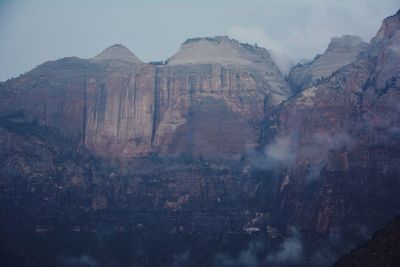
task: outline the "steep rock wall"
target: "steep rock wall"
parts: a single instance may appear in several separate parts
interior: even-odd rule
[[[286,167],[282,172],[280,193],[281,211],[287,215],[287,225],[294,225],[300,229],[327,235],[334,233],[339,230],[343,233],[357,233],[362,236],[375,229],[399,212],[400,199],[396,191],[400,184],[400,154],[399,150],[400,144],[399,134],[400,124],[399,110],[400,92],[398,66],[400,56],[399,43],[400,14],[386,18],[377,36],[370,43],[364,56],[356,62],[345,67],[325,81],[306,90],[277,109],[274,117],[269,123],[268,131],[277,133],[275,139],[267,141],[266,152],[271,154],[274,149],[279,148],[286,152],[280,161]],[[392,58],[387,59],[388,52]]]

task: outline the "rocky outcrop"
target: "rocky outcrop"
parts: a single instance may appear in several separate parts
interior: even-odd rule
[[[142,63],[142,61],[134,54],[127,48],[121,44],[114,44],[103,51],[91,59],[94,61],[103,61],[114,60],[125,61],[138,64]]]
[[[250,65],[261,59],[256,54],[249,50],[243,45],[236,41],[223,36],[212,38],[195,38],[186,40],[181,46],[180,50],[166,62],[170,65],[201,64],[211,64],[234,65]],[[256,49],[255,47],[251,47],[251,49]],[[261,49],[258,51],[266,51]],[[270,57],[267,53],[266,57]]]
[[[383,22],[382,26],[375,37],[372,39],[368,53],[368,58],[374,60],[371,62],[377,64],[371,66],[371,71],[373,75],[369,79],[368,86],[374,86],[382,94],[387,92],[389,88],[393,87],[398,88],[399,86],[399,80],[400,72],[399,68],[400,62],[400,51],[399,47],[400,41],[399,27],[400,23],[400,11],[396,15],[386,18]]]
[[[301,91],[309,87],[322,78],[326,78],[342,67],[355,61],[360,53],[366,50],[367,44],[360,38],[356,36],[344,35],[344,36],[332,38],[332,39],[326,51],[321,55],[316,56],[311,62],[296,65],[291,70],[288,77],[289,82],[295,91]]]
[[[328,235],[339,229],[342,235],[356,233],[363,235],[375,229],[399,212],[400,199],[395,189],[400,186],[400,152],[399,125],[400,78],[398,70],[400,54],[400,13],[386,19],[376,37],[371,41],[364,55],[355,62],[343,68],[328,79],[307,89],[283,105],[276,111],[275,116],[270,122],[268,132],[279,133],[266,148],[267,153],[276,148],[283,149],[281,160],[286,167],[282,175],[281,198],[281,210],[287,214],[287,223],[302,229]]]
[[[142,63],[134,54],[120,44],[112,46],[90,60],[67,58],[43,64],[27,74],[1,85],[1,115],[23,112],[29,120],[37,120],[44,124],[59,130],[99,155],[117,158],[124,160],[149,153],[188,154],[199,157],[218,158],[237,158],[256,147],[261,131],[260,127],[264,112],[269,110],[290,96],[291,91],[265,49],[239,43],[226,38],[204,39],[187,41],[182,47],[182,51],[173,56],[167,65],[156,66]],[[198,61],[197,54],[211,58],[222,49],[217,44],[225,44],[223,49],[226,53],[219,57],[217,61]],[[193,53],[193,62],[186,64],[189,59],[180,54],[187,54],[186,46],[191,43],[190,53]],[[203,49],[204,42],[209,42],[207,49]],[[187,58],[183,63],[178,58]]]

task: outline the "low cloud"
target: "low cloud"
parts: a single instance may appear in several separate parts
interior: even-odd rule
[[[247,267],[255,267],[260,266],[261,262],[258,258],[257,254],[263,250],[264,250],[264,245],[260,242],[254,241],[250,242],[247,248],[239,253],[235,258],[227,254],[216,254],[214,262],[214,266],[225,267],[240,267],[238,266]]]
[[[265,154],[268,159],[274,163],[288,164],[293,163],[296,158],[297,154],[297,146],[293,139],[295,139],[291,136],[286,136],[288,137],[280,137],[276,138],[273,142],[267,145],[265,149]]]
[[[274,39],[267,35],[267,33],[260,28],[256,27],[250,27],[232,26],[228,31],[228,36],[229,36],[242,42],[254,44],[268,49],[273,60],[283,75],[287,75],[292,67],[295,65],[298,60],[293,57],[289,55],[289,53],[280,41]]]
[[[347,132],[334,133],[336,134],[324,133],[317,133],[310,136],[308,143],[299,144],[298,135],[294,134],[289,136],[278,136],[273,139],[273,141],[266,145],[264,151],[261,153],[253,152],[248,154],[249,161],[255,169],[271,171],[279,171],[285,168],[289,168],[294,167],[299,160],[308,164],[307,175],[304,179],[308,182],[314,181],[320,178],[320,173],[329,161],[329,153],[332,151],[338,151],[350,149],[354,145],[355,141]]]
[[[312,138],[318,146],[319,145],[323,146],[327,149],[338,149],[344,146],[352,145],[353,141],[353,140],[347,132],[341,132],[339,133],[334,134],[318,133],[313,135]]]
[[[291,235],[286,239],[283,242],[279,247],[278,250],[268,255],[266,260],[268,264],[275,266],[279,266],[283,264],[297,263],[303,261],[303,246],[301,240],[300,234],[297,230],[293,229]]]
[[[247,152],[247,158],[250,163],[251,167],[259,170],[274,171],[279,171],[282,167],[290,165],[294,163],[297,157],[297,143],[294,136],[278,137],[271,142],[265,146],[264,151],[260,152],[252,150]]]
[[[305,178],[306,182],[312,182],[317,180],[320,178],[320,174],[323,168],[325,168],[327,163],[329,162],[328,156],[331,151],[339,150],[344,148],[348,149],[351,148],[354,143],[354,139],[346,132],[343,132],[334,134],[322,133],[313,134],[311,138],[312,142],[309,146],[305,146],[302,150],[301,157],[314,159],[309,162],[308,170],[308,174]]]
[[[247,248],[239,252],[237,256],[233,256],[226,254],[219,254],[215,256],[214,266],[225,267],[239,267],[237,266],[246,267],[271,266],[281,266],[285,264],[290,264],[302,262],[304,257],[303,246],[301,239],[301,236],[297,230],[293,229],[292,230],[288,237],[283,240],[281,244],[277,246],[275,250],[269,251],[267,247],[260,241],[252,241],[248,244]]]

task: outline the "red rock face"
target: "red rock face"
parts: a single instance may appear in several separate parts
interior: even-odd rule
[[[331,42],[326,50],[322,55],[318,55],[310,62],[294,66],[291,70],[288,77],[289,82],[295,91],[299,92],[311,86],[320,80],[328,77],[344,66],[356,61],[356,60],[360,53],[365,51],[368,45],[360,38],[356,36],[345,35],[340,37],[332,38]]]
[[[85,146],[97,154],[101,155],[124,158],[147,153],[151,150],[151,137],[153,129],[153,105],[155,101],[154,88],[154,82],[156,74],[155,67],[147,65],[132,65],[128,64],[123,66],[106,66],[107,69],[103,75],[95,75],[87,77],[87,87],[86,104],[83,109],[82,115],[85,116],[85,135],[84,142]]]
[[[386,90],[391,87],[396,87],[397,89],[400,85],[399,82],[400,68],[399,70],[400,60],[400,34],[399,30],[400,20],[400,15],[398,12],[396,15],[389,17],[384,20],[381,28],[371,42],[369,50],[369,56],[375,59],[375,65],[371,65],[373,74],[369,81],[369,85],[374,86],[379,90]]]
[[[398,149],[400,145],[399,133],[400,125],[399,105],[400,101],[399,72],[400,43],[398,41],[400,30],[400,16],[396,15],[386,19],[376,38],[370,44],[365,57],[341,70],[325,81],[314,87],[307,89],[277,110],[271,124],[271,130],[276,131],[273,127],[278,127],[278,140],[290,137],[290,153],[293,159],[282,176],[281,199],[281,210],[288,213],[288,225],[295,225],[304,229],[327,235],[337,229],[349,232],[356,231],[363,227],[373,229],[392,217],[399,211],[400,198],[396,192],[400,185],[400,154]]]
[[[209,156],[213,157],[243,154],[247,148],[254,148],[260,133],[260,123],[263,117],[265,95],[258,89],[259,84],[250,74],[221,67],[216,65],[177,66],[156,68],[150,65],[135,66],[135,71],[129,72],[121,68],[113,69],[106,73],[105,83],[101,83],[99,79],[88,77],[86,114],[87,118],[85,138],[85,145],[90,149],[101,155],[109,155],[122,158],[143,155],[153,151],[175,155],[193,153],[199,156]],[[252,122],[255,129],[249,128]]]
[[[158,147],[161,153],[174,154],[187,153],[203,157],[236,157],[245,153],[247,149],[255,149],[260,133],[260,125],[264,112],[264,100],[267,96],[262,90],[262,81],[257,80],[251,73],[224,67],[217,65],[207,64],[203,65],[164,67],[158,71],[157,87],[160,94],[157,98],[156,128],[154,135],[154,146]]]
[[[96,60],[64,59],[44,64],[31,72],[2,85],[2,115],[21,111],[31,120],[37,120],[50,127],[58,129],[62,133],[99,155],[126,160],[133,157],[147,155],[151,152],[171,155],[190,154],[197,157],[220,158],[238,158],[248,150],[256,148],[261,131],[261,123],[266,107],[275,105],[289,96],[290,91],[274,64],[269,62],[255,68],[248,66],[223,66],[217,63],[163,66],[156,66],[117,59],[97,60],[97,55]],[[250,53],[238,43],[233,44]],[[107,56],[116,56],[110,52]],[[266,52],[262,50],[264,58]]]
[[[81,142],[83,137],[84,130],[84,119],[83,112],[85,104],[85,73],[88,65],[86,61],[75,58],[67,58],[52,62],[47,62],[20,77],[1,84],[1,99],[0,112],[3,116],[18,113],[23,113],[28,121],[36,120],[40,123],[56,129],[77,142]],[[95,67],[93,71],[98,70]]]

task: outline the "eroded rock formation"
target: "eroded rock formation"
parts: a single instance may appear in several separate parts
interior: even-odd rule
[[[168,65],[156,66],[143,63],[126,48],[121,45],[112,46],[90,60],[68,58],[46,63],[17,79],[12,80],[2,85],[2,114],[23,113],[32,120],[36,120],[59,130],[99,155],[114,157],[124,160],[153,152],[173,154],[192,154],[196,156],[214,158],[239,157],[257,146],[264,112],[279,104],[291,95],[291,91],[265,49],[239,43],[224,37],[190,40],[184,43],[181,50],[169,60]],[[188,50],[193,57],[191,62],[187,57]]]
[[[288,79],[294,90],[298,92],[309,87],[319,80],[325,78],[327,78],[333,73],[342,67],[355,61],[360,53],[362,53],[367,48],[367,44],[360,38],[356,36],[344,35],[344,36],[332,38],[331,42],[325,52],[321,55],[316,56],[311,62],[297,65],[291,69]]]
[[[325,81],[307,89],[277,109],[274,117],[270,122],[269,131],[279,132],[271,144],[279,144],[279,140],[287,140],[287,145],[279,147],[292,157],[290,162],[284,162],[287,168],[282,176],[281,199],[281,207],[288,215],[288,223],[323,234],[328,234],[337,230],[351,232],[361,231],[360,229],[374,229],[394,216],[399,210],[400,199],[396,192],[400,185],[399,122],[400,81],[399,70],[400,13],[384,20],[383,24],[376,37],[372,40],[364,54],[359,60],[343,68]],[[267,152],[271,145],[266,145]]]

